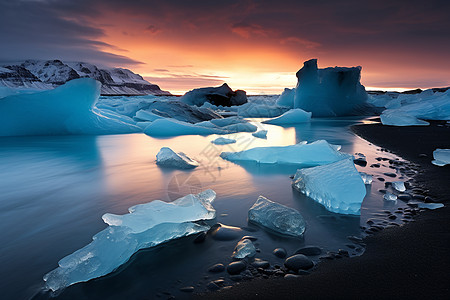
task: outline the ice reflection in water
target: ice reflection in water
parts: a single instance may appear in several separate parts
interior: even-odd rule
[[[273,264],[282,264],[282,260],[270,254],[275,247],[284,247],[290,253],[305,245],[318,245],[327,250],[336,250],[350,243],[346,236],[362,234],[359,226],[382,210],[395,208],[384,202],[378,190],[384,188],[384,183],[374,179],[384,172],[393,172],[387,167],[369,168],[377,156],[396,158],[390,154],[377,152],[377,148],[352,134],[347,128],[358,120],[340,119],[316,119],[309,123],[287,128],[270,125],[261,125],[268,130],[267,140],[252,137],[249,132],[229,135],[239,141],[235,144],[219,146],[209,143],[219,136],[183,136],[166,139],[157,139],[141,134],[102,136],[34,137],[0,138],[0,216],[3,230],[0,231],[1,289],[6,298],[27,298],[34,294],[42,284],[42,276],[56,267],[58,260],[89,243],[93,235],[106,227],[100,218],[105,212],[124,214],[130,206],[158,199],[170,201],[184,194],[211,188],[217,192],[217,199],[214,205],[217,211],[217,222],[247,228],[244,234],[258,237],[257,246],[262,251],[256,257],[267,259]],[[323,138],[334,144],[342,144],[342,151],[350,153],[361,152],[367,156],[368,167],[356,167],[361,171],[374,175],[373,185],[367,187],[368,195],[363,204],[361,217],[342,216],[328,212],[320,205],[292,189],[290,177],[296,170],[294,166],[237,165],[219,158],[220,151],[238,151],[253,147],[290,145],[305,140],[309,142]],[[115,299],[122,299],[127,295],[153,297],[157,292],[170,291],[175,295],[181,286],[204,284],[208,267],[219,262],[228,263],[236,241],[216,241],[207,238],[204,244],[194,244],[191,237],[171,242],[158,248],[142,251],[118,271],[104,278],[73,286],[65,290],[61,296],[76,299],[93,297]],[[285,238],[267,232],[247,222],[247,212],[259,195],[299,210],[307,221],[307,230],[303,239]],[[165,145],[176,151],[182,151],[202,164],[192,171],[162,169],[155,164],[156,153]],[[400,206],[405,204],[398,200]],[[44,298],[48,295],[37,295]]]

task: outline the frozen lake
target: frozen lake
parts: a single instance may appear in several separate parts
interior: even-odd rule
[[[208,282],[225,275],[208,273],[208,267],[216,263],[229,264],[234,247],[241,236],[250,235],[259,238],[255,243],[260,250],[256,257],[268,260],[272,264],[282,265],[283,261],[272,254],[273,248],[284,247],[289,254],[306,245],[320,246],[326,251],[348,250],[353,256],[364,252],[349,241],[348,236],[363,236],[360,226],[365,226],[368,218],[380,218],[386,221],[386,210],[392,212],[406,204],[401,201],[394,205],[384,201],[379,190],[386,187],[377,177],[389,179],[382,173],[395,172],[385,161],[377,161],[377,157],[397,159],[394,155],[384,152],[349,131],[350,126],[364,121],[360,119],[334,119],[315,119],[310,123],[288,128],[271,125],[257,125],[268,131],[267,140],[255,138],[248,132],[223,136],[236,138],[238,143],[220,146],[209,143],[219,136],[183,136],[165,139],[157,139],[141,134],[94,136],[59,136],[0,138],[0,216],[2,228],[0,232],[0,272],[2,297],[9,299],[48,298],[48,294],[37,294],[43,285],[43,275],[55,268],[59,260],[89,243],[93,235],[107,227],[100,217],[105,213],[124,214],[130,206],[157,199],[171,201],[184,195],[212,188],[218,197],[213,204],[217,211],[216,223],[244,228],[239,238],[231,241],[218,241],[208,237],[204,243],[194,245],[193,236],[173,241],[152,249],[141,251],[117,271],[105,277],[69,287],[60,296],[65,299],[116,299],[146,297],[152,298],[166,291],[179,296],[181,287],[194,286],[198,292],[203,290]],[[255,147],[291,145],[303,141],[310,142],[325,138],[329,143],[342,145],[341,151],[352,154],[363,153],[367,158],[368,165],[357,169],[375,176],[372,185],[367,187],[367,195],[363,203],[360,217],[340,215],[329,212],[323,207],[292,188],[289,176],[295,174],[296,166],[257,165],[253,164],[239,165],[220,159],[219,154],[223,151],[238,151]],[[259,195],[299,210],[308,224],[303,240],[277,236],[247,222],[247,212]],[[163,169],[156,165],[155,157],[161,147],[169,147],[177,152],[182,151],[202,164],[199,168],[187,171]],[[372,163],[381,163],[381,168],[369,168]]]

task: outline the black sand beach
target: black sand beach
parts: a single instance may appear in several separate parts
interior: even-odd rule
[[[310,275],[292,279],[277,278],[269,279],[258,279],[238,284],[228,289],[195,296],[202,299],[373,299],[450,299],[450,166],[438,167],[431,164],[432,152],[437,148],[450,148],[450,128],[444,123],[434,122],[430,126],[420,127],[398,127],[384,126],[380,124],[360,125],[351,128],[355,133],[376,145],[382,147],[419,166],[419,172],[415,177],[414,187],[421,187],[427,196],[427,201],[444,202],[446,206],[440,209],[422,212],[411,222],[399,227],[389,228],[368,237],[364,241],[367,245],[365,253],[361,256],[322,262]]]

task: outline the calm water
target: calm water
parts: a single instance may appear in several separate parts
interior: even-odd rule
[[[39,292],[43,285],[42,276],[56,267],[60,259],[89,243],[93,235],[106,227],[100,217],[105,213],[125,214],[129,206],[157,199],[171,201],[183,195],[209,188],[214,189],[218,195],[214,205],[217,211],[217,222],[245,228],[241,235],[252,235],[258,238],[256,245],[261,251],[256,257],[267,259],[273,264],[282,264],[283,260],[275,258],[271,253],[275,247],[284,247],[291,253],[304,245],[318,245],[327,250],[336,250],[350,243],[346,236],[362,236],[360,226],[384,210],[393,210],[405,204],[400,201],[394,206],[385,203],[379,190],[385,185],[374,178],[385,172],[394,172],[386,166],[377,169],[369,167],[380,156],[395,159],[393,155],[383,152],[351,133],[347,127],[360,121],[354,119],[314,120],[309,124],[288,128],[264,125],[269,131],[267,140],[254,138],[248,133],[233,134],[238,144],[218,146],[209,143],[218,136],[184,136],[167,139],[155,139],[142,134],[99,136],[26,137],[0,138],[0,266],[0,290],[4,299],[28,299]],[[295,173],[296,168],[287,166],[238,165],[222,160],[218,155],[223,151],[236,151],[259,146],[289,145],[302,141],[325,139],[334,144],[342,145],[342,151],[353,154],[358,152],[366,154],[368,167],[358,167],[362,171],[374,175],[373,185],[367,187],[368,194],[363,203],[361,217],[350,217],[330,213],[318,204],[292,189],[289,176]],[[70,287],[58,296],[65,299],[96,299],[151,298],[164,291],[177,295],[179,287],[191,285],[202,291],[207,282],[225,275],[210,275],[206,270],[214,263],[229,263],[236,241],[216,241],[210,238],[201,244],[194,244],[190,236],[152,249],[141,251],[117,271],[103,278]],[[279,237],[247,223],[247,211],[260,195],[299,210],[307,222],[308,227],[303,239]],[[161,169],[155,163],[156,153],[164,146],[180,151],[201,162],[201,166],[191,171]],[[36,298],[47,298],[47,294],[38,294]]]

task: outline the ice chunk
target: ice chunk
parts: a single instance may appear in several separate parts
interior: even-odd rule
[[[277,100],[277,105],[280,106],[291,108],[294,108],[294,104],[295,88],[291,89],[287,88],[286,87],[280,96]]]
[[[217,145],[224,145],[229,144],[236,143],[236,140],[234,139],[230,139],[222,137],[220,137],[216,139],[210,142]]]
[[[180,121],[173,119],[158,119],[154,121],[144,129],[144,133],[150,136],[160,137],[164,137],[184,135],[200,135],[221,134],[225,134],[230,132],[215,128],[209,128],[185,122]]]
[[[281,234],[290,236],[299,237],[304,233],[306,225],[302,215],[296,210],[274,202],[262,196],[259,196],[256,202],[248,211],[248,220]]]
[[[306,122],[310,122],[311,118],[311,113],[297,108],[298,109],[293,109],[288,111],[280,116],[272,119],[264,121],[263,123],[277,125],[285,125],[302,123]]]
[[[208,121],[201,122],[194,124],[197,126],[220,129],[229,133],[246,132],[253,132],[257,130],[257,127],[241,117],[231,117],[220,119],[216,119]]]
[[[337,213],[359,215],[362,202],[366,194],[366,190],[365,185],[359,173],[356,169],[351,159],[344,159],[331,164],[298,170],[295,175],[293,185],[296,189],[300,191],[324,206],[328,210]]]
[[[156,163],[161,166],[166,167],[184,169],[190,169],[199,166],[199,164],[197,161],[193,160],[187,156],[182,152],[176,153],[171,149],[167,147],[162,147],[156,156]]]
[[[366,106],[367,94],[364,87],[360,83],[360,79],[361,67],[357,67],[347,68],[341,67],[318,69],[317,64],[317,59],[312,59],[303,63],[305,64],[297,73],[298,83],[297,83],[294,101],[294,108],[300,108],[306,111],[311,112],[313,117],[323,117],[359,114],[361,109]]]
[[[400,192],[402,192],[406,191],[406,189],[405,185],[403,181],[396,181],[392,182],[392,187],[396,190]]]
[[[394,110],[393,111],[385,110],[380,116],[381,121],[383,125],[400,126],[426,126],[430,124],[426,121],[420,120],[414,116],[408,114],[400,111]]]
[[[219,155],[224,159],[235,162],[243,162],[247,161],[268,164],[294,164],[302,166],[316,166],[335,162],[342,159],[351,157],[351,155],[339,152],[338,150],[340,146],[332,145],[323,139],[309,144],[302,142],[295,145],[287,146],[258,147],[238,152],[223,152]]]
[[[368,185],[372,184],[373,178],[373,176],[365,173],[363,172],[359,172],[360,175],[364,183],[364,184]]]
[[[208,230],[209,226],[199,225],[191,222],[200,220],[211,219],[215,217],[215,211],[212,205],[216,195],[211,189],[195,195],[188,195],[169,203],[158,200],[129,208],[130,213],[122,216],[110,214],[104,214],[103,219],[110,226],[95,235],[91,243],[60,260],[59,267],[44,276],[47,288],[56,291],[78,282],[84,282],[111,273],[128,260],[138,250],[155,246],[164,242],[177,238]]]
[[[225,82],[222,86],[218,87],[210,87],[195,89],[188,92],[179,99],[187,104],[191,105],[202,106],[206,102],[210,103],[217,106],[230,106],[241,105],[247,103],[247,99],[246,92],[242,90],[233,91]]]
[[[433,156],[434,160],[431,162],[435,165],[440,166],[444,166],[448,164],[450,164],[450,149],[435,149],[437,150],[433,151]]]
[[[145,121],[151,121],[149,122],[155,121],[155,120],[164,118],[164,117],[157,115],[150,111],[144,110],[140,110],[136,112],[136,114],[135,118]]]
[[[396,202],[397,200],[397,196],[389,192],[386,192],[383,197],[384,199],[384,200],[388,201],[392,201]]]
[[[239,241],[234,250],[232,257],[238,259],[242,259],[248,257],[254,257],[256,254],[256,249],[254,245],[251,240],[247,239],[242,239],[244,240]]]
[[[416,206],[420,208],[423,208],[432,210],[444,207],[444,204],[440,203],[425,203],[417,201],[411,200],[412,201],[408,201],[408,205]]]
[[[0,100],[0,136],[47,135],[84,134],[112,134],[142,132],[140,128],[128,122],[124,122],[118,115],[111,112],[102,110],[94,107],[100,93],[100,83],[92,79],[83,78],[71,81],[53,90],[29,94],[22,94],[5,97]]]
[[[269,131],[265,130],[261,130],[252,134],[253,136],[258,138],[265,139],[267,138],[267,132]]]

